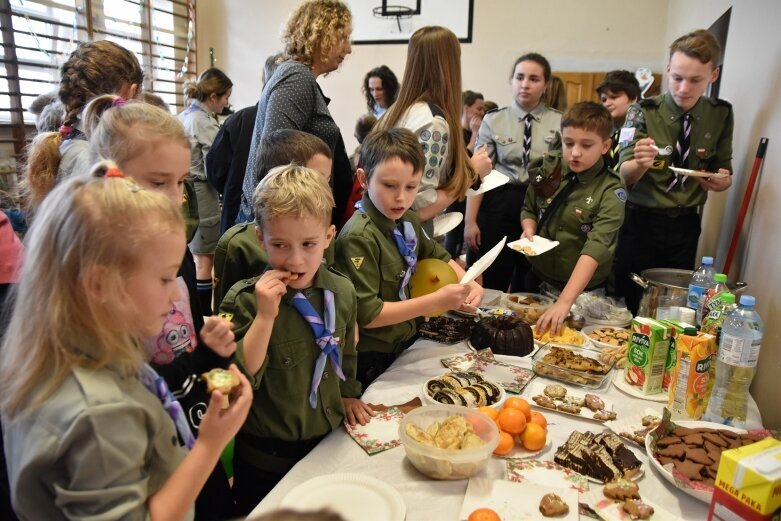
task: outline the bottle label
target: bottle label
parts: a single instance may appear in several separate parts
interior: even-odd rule
[[[692,285],[690,283],[687,298],[687,307],[691,308],[696,310],[699,306],[702,297],[707,287]]]
[[[761,346],[761,341],[757,341],[753,342],[749,339],[742,338],[727,334],[723,334],[721,344],[718,351],[718,357],[721,362],[734,366],[752,368],[757,365],[758,356]]]

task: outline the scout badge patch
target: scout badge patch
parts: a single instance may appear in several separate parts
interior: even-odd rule
[[[627,199],[627,197],[626,190],[623,188],[619,188],[614,191],[614,192],[616,196],[621,202],[626,203]]]
[[[356,270],[360,269],[364,261],[364,257],[351,257],[350,259]]]

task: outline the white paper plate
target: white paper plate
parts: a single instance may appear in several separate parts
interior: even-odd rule
[[[323,475],[313,478],[297,486],[282,499],[280,506],[302,511],[311,511],[329,507],[348,521],[362,521],[367,519],[387,521],[404,521],[406,513],[406,506],[400,493],[390,485],[374,477],[362,474],[343,473]]]
[[[677,174],[682,175],[693,177],[709,178],[712,177],[717,178],[721,178],[729,176],[729,174],[727,174],[716,172],[710,172],[700,171],[682,168],[670,166],[668,168]]]
[[[663,477],[677,488],[691,496],[707,504],[711,502],[713,490],[697,490],[679,485],[676,481],[670,469],[672,467],[671,463],[667,468],[653,457],[653,451],[651,447],[650,431],[645,440],[645,447],[648,458],[651,464]],[[701,421],[674,421],[675,425],[680,427],[695,428],[703,427],[707,428],[728,430],[739,433],[745,433],[746,430],[716,423]]]
[[[506,235],[495,246],[479,259],[469,268],[460,282],[460,284],[467,284],[473,281],[489,267],[496,259],[500,253],[506,242]]]
[[[596,347],[600,349],[604,349],[617,348],[622,346],[607,343],[598,340],[588,335],[592,332],[597,330],[604,329],[623,330],[629,332],[631,338],[631,332],[628,328],[612,326],[595,325],[592,325],[584,327],[584,328],[580,331],[588,337],[590,342]],[[629,340],[626,341],[628,347]]]
[[[552,241],[546,238],[536,235],[535,235],[532,242],[525,237],[507,244],[508,247],[513,250],[528,256],[535,256],[546,252],[556,247],[560,244],[558,241]]]
[[[579,418],[593,421],[601,423],[606,423],[602,420],[598,420],[593,417],[596,413],[584,405],[581,407],[581,411],[577,414],[552,408],[544,407],[536,403],[531,397],[544,394],[544,388],[548,385],[553,385],[546,381],[535,380],[531,385],[528,396],[529,396],[528,402],[532,407],[540,410],[553,412]],[[584,398],[586,394],[598,394],[578,391],[573,391],[567,388],[567,396],[574,396],[580,398]],[[603,396],[598,395],[603,401],[605,405],[604,410],[613,411],[614,407],[612,402],[608,400]],[[557,404],[564,402],[561,400],[554,400]]]
[[[459,212],[450,212],[448,213],[440,214],[433,219],[433,237],[439,237],[456,228],[463,220],[463,214]]]
[[[511,459],[506,459],[506,467],[507,479],[510,481],[523,483],[524,486],[534,484],[552,488],[560,488],[571,489],[582,494],[590,489],[589,481],[586,477],[568,468],[562,466],[550,460],[534,459]]]
[[[586,504],[600,516],[600,518],[606,521],[632,521],[630,515],[621,509],[622,503],[605,497],[601,488],[595,487],[580,495],[580,502]],[[654,513],[649,519],[649,521],[682,521],[682,519],[666,510],[665,508],[657,503],[650,500],[646,497],[643,497],[642,501],[650,506],[654,508]]]
[[[472,196],[484,193],[508,183],[509,181],[509,177],[502,173],[496,170],[492,170],[486,177],[482,179],[480,187],[476,190],[471,189],[471,188],[466,191],[466,196]]]
[[[662,413],[655,409],[648,407],[642,412],[638,412],[627,417],[622,417],[615,420],[605,422],[604,425],[609,428],[622,439],[625,443],[630,443],[636,446],[644,447],[644,435],[642,439],[643,443],[638,443],[633,440],[621,436],[621,432],[635,433],[633,432],[640,431],[646,434],[658,425],[658,423],[651,426],[643,426],[642,421],[645,416],[657,416],[661,422]]]
[[[482,478],[470,478],[466,491],[459,517],[459,521],[466,521],[471,512],[479,508],[489,508],[495,511],[503,520],[529,520],[542,518],[539,509],[540,500],[548,493],[555,493],[569,506],[568,515],[554,517],[558,520],[569,521],[577,521],[579,517],[578,503],[579,497],[578,492],[570,488],[552,488],[530,483],[520,483],[503,480],[497,480]]]
[[[623,392],[629,395],[640,399],[654,402],[667,403],[668,401],[668,393],[664,392],[655,394],[647,395],[642,394],[637,388],[628,384],[624,378],[624,368],[616,369],[613,379],[614,386]]]

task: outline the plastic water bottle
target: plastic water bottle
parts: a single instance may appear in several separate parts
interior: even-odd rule
[[[698,309],[702,296],[713,280],[715,273],[715,269],[713,266],[713,257],[707,256],[703,256],[701,266],[693,273],[688,286],[687,303],[687,307],[696,310]]]
[[[754,376],[763,335],[763,325],[760,317],[755,310],[755,297],[743,294],[740,299],[740,305],[724,320],[716,364],[715,383],[713,387],[704,420],[744,428],[746,419],[750,384]]]
[[[709,305],[711,300],[720,293],[729,291],[729,290],[726,284],[727,278],[726,274],[721,273],[717,273],[713,276],[713,280],[701,297],[696,316],[696,325],[701,327],[703,320],[710,310]]]

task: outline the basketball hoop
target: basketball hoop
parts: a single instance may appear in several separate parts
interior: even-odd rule
[[[401,21],[403,19],[411,19],[415,12],[412,8],[404,6],[394,5],[383,5],[383,6],[372,8],[373,17],[378,18],[392,19],[395,18],[398,29],[400,33],[402,32]]]

